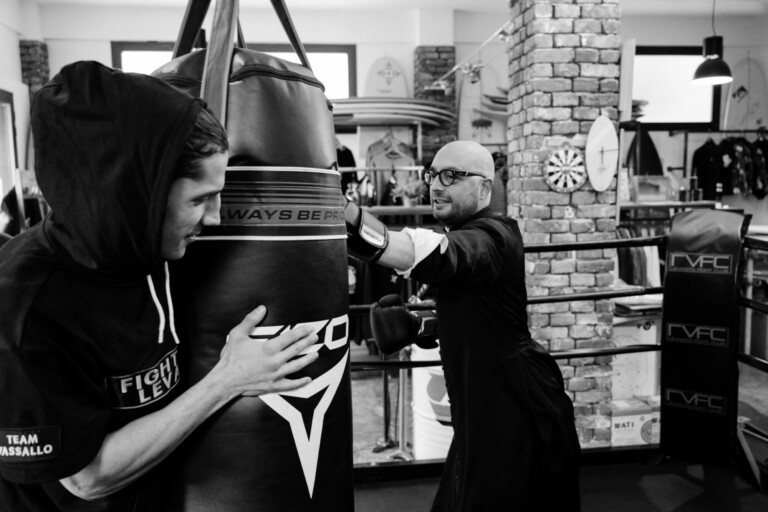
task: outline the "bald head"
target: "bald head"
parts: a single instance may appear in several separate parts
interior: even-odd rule
[[[434,160],[441,161],[452,162],[455,167],[480,174],[493,181],[495,173],[495,166],[493,158],[491,154],[485,147],[474,141],[460,140],[451,142],[442,147],[437,153]]]
[[[441,179],[433,179],[430,186],[430,197],[432,204],[433,216],[441,223],[449,228],[462,223],[482,209],[489,206],[495,169],[493,157],[485,147],[473,141],[454,141],[443,146],[434,157],[431,170],[432,175],[448,171],[454,171],[453,181],[446,186]]]

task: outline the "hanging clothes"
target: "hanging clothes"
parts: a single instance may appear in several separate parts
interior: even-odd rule
[[[348,200],[359,204],[359,194],[357,189],[359,181],[355,172],[345,172],[341,174],[341,188],[342,192]],[[356,161],[352,152],[349,148],[345,146],[336,138],[335,140],[336,144],[337,166],[340,168],[356,168]]]
[[[694,151],[692,162],[692,174],[698,178],[698,185],[702,190],[702,198],[705,200],[714,200],[718,197],[716,192],[718,183],[722,183],[723,163],[720,147],[710,136],[705,143]]]
[[[507,156],[501,152],[493,152],[492,156],[494,160],[495,168],[495,174],[493,187],[491,197],[490,207],[492,211],[503,215],[507,215],[507,207],[506,186],[508,177]]]
[[[751,151],[747,144],[745,145],[743,140],[727,137],[720,144],[721,151],[723,162],[723,195],[749,195],[751,192],[751,182],[752,166]]]
[[[753,170],[753,193],[757,199],[761,199],[768,195],[768,140],[762,131],[758,133],[757,139],[752,144],[754,169]]]
[[[415,166],[416,161],[414,148],[409,144],[398,139],[390,129],[382,138],[369,145],[366,154],[366,166],[373,168],[393,169],[401,167],[408,167]],[[380,205],[390,204],[391,198],[384,193],[388,186],[392,184],[392,178],[385,173],[379,172],[371,177],[375,189],[382,192],[378,198]],[[410,171],[397,171],[393,174],[395,184],[408,182]]]
[[[618,263],[618,277],[627,284],[645,287],[659,287],[663,281],[662,268],[663,257],[660,255],[658,246],[621,248],[617,249]],[[647,221],[640,220],[629,222],[616,228],[618,239],[645,238],[659,236],[667,234],[666,220],[663,225],[655,221]]]
[[[627,158],[627,164],[630,170],[630,175],[639,176],[663,176],[664,172],[658,152],[652,139],[646,130],[639,130],[632,142],[630,146]],[[637,159],[639,156],[639,164]]]

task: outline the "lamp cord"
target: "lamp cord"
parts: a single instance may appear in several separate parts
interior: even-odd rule
[[[717,35],[715,29],[715,8],[716,0],[713,0],[713,3],[711,20],[713,35]]]

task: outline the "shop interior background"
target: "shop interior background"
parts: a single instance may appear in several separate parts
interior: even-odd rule
[[[372,64],[381,57],[389,57],[399,64],[412,94],[414,47],[425,45],[449,45],[455,47],[457,63],[471,53],[508,18],[509,10],[507,0],[392,0],[384,3],[373,0],[288,0],[287,4],[301,39],[307,45],[354,45],[356,55],[354,73],[357,94],[361,95]],[[181,0],[0,0],[0,89],[13,94],[16,152],[19,169],[31,168],[28,146],[28,88],[22,81],[19,63],[19,40],[45,41],[48,49],[51,77],[64,65],[77,60],[91,59],[112,65],[112,41],[171,42],[175,40],[186,2]],[[621,9],[621,41],[635,39],[638,46],[700,46],[704,37],[712,34],[712,3],[707,0],[616,0]],[[726,60],[732,67],[748,55],[760,63],[764,73],[768,68],[768,3],[763,0],[718,0],[716,4],[716,32],[724,38]],[[268,0],[240,0],[241,25],[249,43],[288,43]],[[475,56],[487,66],[482,75],[504,87],[507,76],[507,63],[503,42],[499,41],[487,45]],[[683,164],[683,136],[664,132],[651,132],[664,168],[680,168]],[[732,195],[724,201],[753,215],[752,225],[768,224],[768,201]],[[703,143],[708,134],[691,134],[687,155],[689,168],[693,150]],[[353,134],[342,134],[340,142],[351,148],[358,147]],[[9,179],[3,179],[3,196],[10,186]],[[664,76],[653,78],[663,82]],[[205,26],[210,26],[210,14]]]

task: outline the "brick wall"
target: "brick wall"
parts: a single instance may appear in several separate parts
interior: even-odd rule
[[[454,112],[456,111],[455,80],[455,73],[445,80],[449,88],[444,92],[427,90],[427,88],[443,75],[453,68],[456,62],[454,46],[420,46],[415,49],[414,68],[414,89],[416,98],[440,102],[446,108]],[[423,126],[421,139],[423,156],[421,164],[428,165],[438,150],[447,143],[457,139],[458,126],[455,122],[449,125],[442,125],[438,127]]]
[[[48,49],[45,42],[33,40],[20,40],[19,47],[22,70],[22,82],[29,86],[30,97],[48,81],[50,72],[49,67]]]
[[[519,220],[525,242],[531,244],[609,240],[615,238],[615,180],[607,191],[596,193],[589,183],[571,193],[559,193],[551,190],[544,180],[545,164],[551,150],[566,142],[582,149],[591,124],[602,113],[617,122],[620,44],[618,0],[510,0],[510,18],[513,22],[513,33],[508,45],[511,111],[508,127],[509,143],[509,178],[508,190],[511,215]],[[533,337],[551,350],[611,346],[613,305],[609,299],[539,305],[528,308]],[[614,283],[614,249],[527,255],[528,296],[571,294],[609,289]],[[568,392],[574,402],[578,433],[583,446],[610,446],[611,357],[559,360]]]

